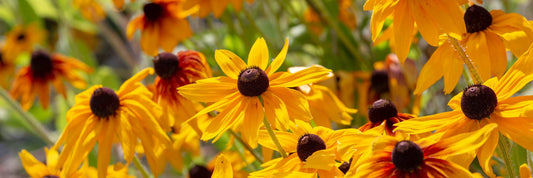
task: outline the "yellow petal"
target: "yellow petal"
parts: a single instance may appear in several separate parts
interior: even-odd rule
[[[462,74],[463,70],[463,61],[457,58],[457,52],[453,49],[450,47],[446,47],[445,50],[447,50],[448,51],[443,51],[442,55],[451,56],[448,58],[443,60],[443,68],[447,70],[444,73],[444,79],[445,87],[444,89],[445,93],[449,93],[453,91],[459,80]],[[451,45],[447,40],[447,42],[442,45]]]
[[[527,164],[525,163],[521,165],[520,168],[520,178],[531,178],[531,172]]]
[[[509,98],[531,81],[533,80],[533,64],[533,49],[533,45],[531,45],[526,53],[523,54],[511,67],[504,75],[500,80],[499,84],[494,88],[495,93],[498,95],[498,99],[502,98],[504,99]]]
[[[335,153],[330,150],[321,150],[314,152],[312,155],[307,158],[303,167],[304,168],[310,168],[326,170],[330,170],[335,167]]]
[[[400,130],[409,133],[423,133],[441,129],[442,128],[454,124],[460,120],[467,119],[463,114],[462,111],[450,111],[422,117],[414,118],[395,124],[398,127],[394,130]]]
[[[279,77],[270,80],[270,86],[294,87],[297,87],[302,85],[314,83],[319,81],[330,74],[331,70],[327,69],[323,67],[316,66],[312,66],[310,67],[292,74],[288,74],[284,73],[282,73],[287,75],[282,75]]]
[[[486,142],[477,150],[477,157],[479,161],[479,163],[486,174],[490,177],[495,177],[494,173],[493,172],[491,164],[490,166],[490,161],[498,144],[499,137],[499,133],[498,130],[494,130],[486,137],[488,137]]]
[[[233,95],[238,92],[237,81],[228,77],[215,77],[217,78],[212,78],[200,80],[193,84],[186,85],[178,88],[178,93],[188,99],[196,101],[209,102],[215,102],[219,101],[228,96]]]
[[[533,150],[533,142],[530,141],[533,139],[533,123],[531,118],[515,117],[517,118],[501,118],[491,119],[498,124],[501,133],[521,146],[529,150]]]
[[[464,133],[451,137],[442,140],[435,144],[436,147],[445,148],[441,151],[437,152],[432,155],[436,156],[449,156],[456,155],[469,152],[474,150],[478,148],[484,144],[487,140],[494,132],[498,133],[496,124],[489,124],[476,131],[472,132]]]
[[[233,79],[237,79],[241,71],[247,68],[246,64],[243,61],[243,60],[232,52],[227,50],[216,50],[215,53],[215,59],[217,63],[224,73],[225,74],[229,77]]]
[[[477,69],[478,73],[483,80],[487,80],[490,78],[491,70],[491,61],[486,59],[490,59],[488,46],[486,36],[486,32],[480,31],[482,32],[478,32],[470,34],[466,40],[466,44],[463,48],[468,57],[471,59],[473,66]]]
[[[247,143],[253,148],[257,148],[257,142],[258,132],[260,127],[263,122],[264,117],[264,113],[263,108],[260,101],[258,97],[245,97],[244,101],[245,107],[244,112],[244,118],[242,124],[239,128],[241,132],[242,137],[246,143]]]
[[[283,63],[287,54],[289,42],[289,40],[290,39],[286,38],[285,43],[281,51],[280,52],[272,62],[270,66],[267,68],[265,72],[266,72],[268,76],[269,76],[279,69],[279,68]]]
[[[214,178],[229,178],[233,177],[233,172],[231,164],[224,156],[223,154],[222,154],[217,157],[214,170],[212,176]]]
[[[443,68],[442,61],[447,60],[454,60],[452,59],[446,59],[449,54],[445,54],[446,51],[450,51],[451,50],[445,48],[451,48],[451,45],[445,45],[450,43],[446,42],[438,48],[437,49],[423,67],[417,80],[416,88],[415,89],[414,94],[419,95],[423,93],[423,92],[437,81],[443,76],[444,72]]]
[[[288,112],[291,119],[298,119],[306,121],[312,119],[311,112],[310,114],[308,102],[305,97],[301,92],[294,90],[282,87],[270,87],[269,90],[273,92],[276,96],[280,98],[287,107]],[[288,124],[286,123],[281,123],[284,124]]]
[[[499,36],[494,33],[490,32],[487,32],[486,35],[487,41],[487,45],[490,57],[491,65],[491,76],[494,76],[501,77],[504,73],[507,67],[507,57],[505,47],[503,42]]]
[[[109,120],[105,120],[102,127],[98,132],[99,135],[98,156],[97,166],[98,170],[98,178],[102,178],[106,177],[107,172],[107,168],[109,164],[111,157],[112,144],[115,137],[114,131],[113,131],[116,125],[114,124],[116,121]]]
[[[39,161],[32,155],[27,151],[24,148],[19,154],[22,164],[29,176],[34,177],[41,177],[45,176],[49,173],[47,168],[43,163]]]
[[[263,98],[264,104],[264,108],[266,116],[270,123],[274,127],[280,129],[287,130],[285,124],[286,126],[289,121],[289,115],[286,104],[283,101],[280,97],[276,96],[274,92],[268,90],[262,94],[261,97]]]
[[[393,14],[395,22],[393,28],[394,34],[393,38],[395,43],[394,46],[394,52],[397,54],[398,58],[402,64],[406,59],[410,49],[413,36],[411,35],[414,27],[414,21],[412,11],[409,6],[409,1],[399,1]]]
[[[296,152],[297,144],[299,137],[299,135],[292,133],[284,131],[274,131],[274,132],[280,143],[284,151],[291,153],[292,152]],[[275,144],[266,130],[261,130],[259,131],[258,140],[259,144],[260,144],[264,147],[274,150],[278,150],[277,146]]]
[[[269,55],[268,48],[264,39],[262,38],[258,38],[253,45],[249,53],[248,60],[248,66],[256,66],[262,69],[262,70],[266,70],[266,68],[268,64],[269,59]]]

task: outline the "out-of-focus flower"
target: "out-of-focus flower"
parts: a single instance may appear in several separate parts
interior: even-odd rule
[[[530,45],[533,38],[533,31],[529,26],[527,20],[521,15],[514,13],[506,13],[500,10],[493,10],[489,13],[484,7],[473,5],[466,10],[464,16],[467,32],[462,34],[462,39],[458,42],[462,47],[483,80],[487,80],[493,76],[501,77],[505,71],[507,66],[506,48],[510,50],[517,57],[524,53]],[[422,69],[420,73],[414,94],[419,95],[441,78],[443,77],[445,86],[444,93],[450,93],[454,89],[460,78],[463,71],[464,62],[447,35],[443,35],[440,47],[434,53]]]
[[[80,70],[86,72],[92,72],[91,68],[76,59],[57,54],[53,54],[51,55],[44,51],[38,50],[32,53],[30,65],[19,70],[13,82],[10,93],[14,99],[19,99],[20,97],[22,108],[26,110],[30,109],[33,104],[36,97],[38,97],[43,108],[48,108],[50,97],[50,85],[53,85],[57,92],[66,98],[66,88],[63,82],[65,80],[71,83],[75,87],[81,89],[87,87],[86,81],[73,70]]]
[[[0,87],[5,88],[7,88],[10,84],[10,80],[13,75],[14,77],[15,69],[14,59],[10,59],[3,56],[5,56],[3,50],[0,49]]]
[[[198,10],[197,6],[189,8],[183,8],[184,0],[153,0],[152,2],[144,5],[143,8],[144,15],[137,17],[130,21],[127,27],[127,36],[131,39],[138,28],[141,32],[141,37],[140,41],[142,50],[149,55],[154,56],[158,54],[158,48],[162,48],[164,51],[169,52],[180,42],[193,35],[186,17],[194,13]]]
[[[309,111],[308,103],[304,95],[295,90],[289,89],[289,87],[295,87],[315,82],[328,75],[331,71],[322,67],[311,67],[293,74],[286,72],[274,72],[280,67],[284,60],[288,49],[288,38],[282,50],[268,67],[269,55],[266,43],[263,38],[259,38],[253,45],[249,54],[247,64],[238,56],[228,50],[216,50],[215,55],[216,61],[227,76],[198,80],[195,84],[191,84],[178,88],[178,92],[183,96],[189,99],[205,102],[215,102],[198,113],[193,118],[218,109],[223,109],[216,117],[208,119],[202,123],[207,126],[202,135],[202,140],[207,140],[215,137],[219,138],[223,133],[229,129],[240,132],[245,142],[253,147],[257,147],[257,133],[265,117],[276,128],[287,128],[287,125],[295,119],[309,121],[312,117]],[[259,98],[263,99],[263,105]]]
[[[125,1],[127,0],[113,0],[113,5],[114,3],[115,8],[120,9],[122,9],[125,4]],[[129,0],[129,2],[133,2],[136,0]]]
[[[498,143],[500,133],[504,135],[523,147],[529,150],[533,150],[533,123],[528,120],[533,116],[533,103],[532,96],[523,96],[511,97],[526,85],[533,80],[533,46],[531,46],[528,52],[524,53],[501,78],[492,78],[482,84],[477,84],[469,86],[462,92],[452,98],[448,104],[453,111],[436,114],[412,119],[396,124],[397,129],[410,133],[418,133],[434,131],[444,133],[443,138],[480,129],[482,127],[491,123],[496,123],[498,127],[490,134],[486,143],[476,151],[480,164],[484,171],[489,175],[494,175],[489,162]],[[470,159],[464,161],[469,163],[473,160],[475,155],[471,155]]]
[[[111,89],[97,85],[92,87],[77,95],[76,96],[75,104],[67,113],[67,125],[54,147],[56,149],[63,145],[63,151],[58,160],[58,165],[62,165],[66,172],[70,170],[75,170],[88,155],[98,141],[98,153],[97,160],[98,177],[105,177],[107,168],[110,160],[110,156],[113,143],[117,142],[121,144],[125,159],[128,163],[132,161],[135,151],[135,147],[139,142],[142,146],[149,165],[155,177],[164,169],[164,165],[159,165],[156,155],[161,154],[170,141],[157,122],[157,118],[161,116],[161,109],[156,103],[151,100],[152,94],[140,83],[147,75],[155,73],[153,69],[148,68],[141,71],[123,83],[119,90],[116,92]]]
[[[520,168],[520,178],[531,178],[531,172],[529,166],[525,163],[521,165]]]
[[[188,8],[191,8],[195,6],[199,6],[199,10],[198,11],[195,15],[200,16],[198,17],[204,18],[206,17],[212,12],[215,17],[220,17],[230,2],[235,10],[235,11],[239,11],[242,9],[242,5],[244,1],[244,0],[187,0],[184,6]],[[255,1],[253,0],[246,0],[248,3],[252,3]]]
[[[179,129],[180,125],[203,108],[201,104],[187,99],[180,95],[176,90],[176,88],[195,82],[196,80],[208,78],[212,77],[211,71],[210,67],[202,53],[190,50],[188,51],[182,51],[175,55],[171,53],[161,53],[155,57],[153,61],[156,74],[158,75],[155,80],[154,85],[155,89],[154,96],[155,101],[161,106],[162,106],[164,115],[159,119],[160,123],[164,130],[170,130],[172,126],[175,129]]]
[[[17,26],[12,30],[6,34],[6,39],[4,44],[2,47],[2,53],[4,58],[11,59],[15,59],[20,53],[27,52],[32,52],[34,45],[44,40],[46,32],[39,28],[38,24],[33,23],[28,25],[21,25]]]
[[[224,155],[227,161],[231,164],[231,168],[233,173],[233,177],[236,178],[244,178],[248,177],[248,172],[246,172],[246,171],[242,169],[246,167],[254,161],[255,161],[255,159],[252,154],[248,152],[244,152],[242,157],[240,152],[229,150],[225,150],[227,151],[223,151],[218,155]],[[219,160],[215,159],[210,162],[207,167],[213,170],[217,169],[216,166]]]
[[[399,113],[396,107],[390,100],[386,100],[380,99],[373,103],[372,107],[368,109],[369,122],[358,129],[364,132],[371,129],[375,128],[380,134],[394,136],[396,135],[396,131],[393,130],[397,127],[394,124],[416,117],[416,116],[409,114],[403,113]]]
[[[159,164],[164,165],[167,161],[177,170],[181,170],[183,167],[183,158],[182,154],[185,152],[191,153],[195,156],[200,156],[200,136],[195,129],[188,125],[184,125],[178,129],[173,129],[172,136],[171,134],[172,141],[171,145],[167,147],[167,148],[162,155],[163,156],[157,159],[162,163]]]
[[[213,171],[212,177],[215,178],[227,178],[234,177],[233,175],[233,171],[231,162],[222,154],[220,154],[216,159],[215,167]]]
[[[355,14],[355,10],[353,7],[353,1],[351,0],[338,0],[338,7],[339,9],[338,18],[342,24],[346,25],[348,28],[353,30],[356,29],[357,25],[357,20]],[[304,18],[312,32],[316,34],[321,34],[323,30],[322,26],[320,25],[321,21],[320,17],[312,8],[309,7],[305,10],[304,14]]]
[[[480,147],[488,140],[489,136],[496,127],[496,124],[490,124],[474,132],[465,133],[436,142],[432,139],[428,138],[415,141],[407,140],[395,137],[385,136],[378,139],[373,142],[373,151],[372,156],[364,160],[356,170],[350,169],[346,176],[349,177],[439,177],[473,177],[471,173],[463,167],[446,159],[451,155],[457,155],[467,153]]]
[[[393,17],[393,31],[394,51],[398,56],[400,62],[403,63],[407,57],[414,36],[412,32],[416,25],[424,39],[433,46],[437,46],[439,42],[439,34],[448,33],[459,35],[465,32],[465,25],[457,22],[461,21],[463,12],[460,5],[468,3],[468,0],[441,0],[433,1],[425,0],[419,1],[399,0],[387,0],[383,1],[375,0],[367,0],[363,8],[367,11],[372,10],[371,26],[372,38],[374,42],[381,32],[385,21],[388,17]]]
[[[109,165],[107,169],[107,175],[106,173],[107,178],[135,178],[135,176],[132,176],[128,174],[128,166],[121,163],[118,163],[113,165]],[[93,167],[89,167],[88,163],[84,163],[81,168],[84,172],[86,178],[97,178],[98,176],[98,171],[97,169]]]
[[[290,128],[292,132],[274,131],[279,140],[282,148],[287,152],[291,154],[285,158],[277,158],[263,164],[264,169],[256,172],[251,173],[251,177],[275,177],[285,173],[296,172],[311,173],[323,177],[342,176],[343,174],[336,164],[336,160],[341,160],[341,155],[337,151],[338,140],[345,134],[350,133],[350,131],[359,132],[354,129],[340,130],[336,131],[320,126],[312,128],[309,124],[299,120]],[[271,149],[277,150],[276,146],[269,136],[266,130],[261,130],[259,134],[259,143],[264,147]]]
[[[79,9],[83,17],[93,22],[98,22],[104,19],[106,15],[104,10],[102,6],[95,0],[73,0],[73,4],[74,8]]]

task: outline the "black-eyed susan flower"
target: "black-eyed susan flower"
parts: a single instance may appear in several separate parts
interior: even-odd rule
[[[0,51],[0,87],[6,88],[8,87],[10,83],[10,79],[11,79],[13,75],[14,77],[15,69],[14,59],[10,59],[5,57],[4,53],[1,49]]]
[[[165,165],[159,165],[156,159],[170,142],[168,137],[158,124],[156,118],[161,116],[161,109],[156,103],[151,100],[152,94],[140,83],[147,75],[155,73],[152,68],[148,68],[141,71],[123,83],[119,90],[116,92],[111,89],[97,85],[92,87],[77,95],[75,99],[75,104],[67,113],[66,117],[68,124],[53,148],[58,148],[63,144],[63,150],[58,161],[58,165],[63,165],[63,169],[69,170],[73,170],[80,166],[81,162],[86,158],[98,141],[98,159],[97,163],[98,177],[104,177],[110,160],[110,156],[113,143],[120,143],[124,154],[124,158],[128,163],[132,161],[135,151],[135,146],[140,142],[149,165],[154,175],[157,176]]]
[[[73,0],[73,4],[74,8],[79,9],[83,17],[93,22],[98,22],[104,19],[106,15],[104,10],[102,6],[97,1],[93,0]]]
[[[202,140],[207,140],[219,136],[229,129],[240,132],[244,140],[254,148],[257,144],[257,134],[264,117],[276,128],[286,128],[292,120],[297,119],[309,121],[312,117],[309,111],[309,107],[305,96],[298,91],[287,88],[294,87],[315,82],[328,75],[330,70],[320,67],[311,67],[293,74],[286,72],[274,72],[280,67],[284,60],[288,49],[288,38],[281,51],[268,67],[269,53],[264,38],[259,38],[252,47],[248,57],[248,61],[246,65],[241,58],[228,50],[216,50],[215,55],[216,62],[227,76],[198,80],[195,84],[191,84],[178,88],[178,92],[183,96],[189,99],[205,102],[215,102],[198,113],[193,118],[215,110],[222,109],[216,117],[207,119],[202,124],[207,125],[202,136]]]
[[[191,7],[198,6],[199,8],[198,12],[194,14],[200,17],[204,18],[208,16],[212,12],[215,17],[219,18],[230,3],[237,12],[241,10],[244,0],[187,0],[184,6],[189,8]],[[245,0],[249,3],[253,3],[255,1],[253,0]]]
[[[471,173],[466,169],[453,162],[447,160],[447,157],[454,155],[460,155],[478,148],[483,145],[484,142],[488,140],[490,134],[496,128],[496,124],[490,124],[474,132],[465,133],[436,142],[433,138],[429,138],[413,141],[396,137],[384,136],[374,141],[372,156],[364,160],[357,169],[350,169],[347,174],[347,177],[411,177],[415,178],[430,177],[473,177]]]
[[[155,89],[154,96],[155,101],[163,108],[163,113],[165,113],[161,118],[160,123],[164,130],[170,130],[172,126],[176,130],[185,121],[204,108],[199,103],[191,101],[181,96],[176,90],[176,88],[195,82],[196,80],[208,78],[212,77],[211,70],[203,54],[195,51],[180,51],[177,55],[170,53],[164,52],[155,57],[153,61],[156,74],[158,75],[155,80],[154,85]]]
[[[21,25],[17,26],[9,32],[6,35],[5,43],[2,47],[2,51],[5,58],[10,58],[15,59],[20,53],[27,52],[32,52],[34,45],[42,41],[45,37],[45,33],[37,24],[33,23],[28,25]]]
[[[26,171],[30,177],[35,178],[49,178],[60,177],[61,175],[65,175],[68,177],[82,177],[86,173],[77,169],[67,173],[63,170],[61,166],[57,164],[59,154],[57,150],[45,148],[46,159],[44,163],[38,160],[30,153],[24,149],[20,153],[19,151],[19,156],[21,160],[23,166]]]
[[[395,124],[416,117],[416,116],[410,114],[402,113],[398,113],[396,106],[389,100],[385,100],[381,99],[374,102],[371,108],[368,109],[368,114],[369,122],[358,129],[364,132],[371,129],[376,128],[380,134],[393,136],[397,133],[393,130],[397,127],[393,125]]]
[[[424,39],[433,46],[437,46],[439,42],[439,35],[443,33],[451,33],[459,35],[465,31],[465,25],[457,22],[461,20],[463,14],[460,5],[467,3],[467,0],[443,0],[431,1],[425,0],[421,1],[395,0],[367,0],[364,6],[364,10],[372,10],[371,25],[372,38],[374,42],[381,32],[385,21],[388,17],[392,17],[393,21],[393,39],[395,48],[393,49],[402,63],[407,58],[413,37],[412,32],[416,25]]]
[[[513,54],[518,57],[524,53],[532,42],[529,38],[533,38],[533,32],[529,26],[527,20],[521,15],[514,13],[506,13],[500,10],[493,10],[489,12],[483,7],[476,5],[472,5],[466,11],[464,15],[464,21],[466,26],[467,32],[462,34],[461,40],[458,42],[477,70],[482,80],[487,80],[493,76],[501,77],[505,71],[507,66],[507,62],[506,49],[510,49]],[[414,93],[419,95],[442,77],[445,85],[444,92],[449,93],[454,89],[460,78],[463,71],[463,67],[464,63],[458,51],[448,36],[443,35],[444,40],[421,70]]]
[[[36,97],[39,97],[41,106],[46,109],[48,107],[50,98],[50,85],[54,86],[57,92],[65,97],[66,97],[66,88],[63,82],[65,80],[71,83],[75,87],[81,89],[86,87],[87,83],[81,76],[74,72],[76,70],[87,72],[92,72],[91,68],[76,59],[58,54],[50,54],[41,50],[32,52],[30,65],[19,70],[14,79],[10,93],[14,99],[19,99],[23,109],[27,110],[30,109],[33,104]]]
[[[489,162],[498,143],[500,133],[507,137],[528,150],[533,150],[533,124],[530,120],[533,116],[531,111],[531,107],[533,103],[532,96],[523,96],[511,97],[526,85],[533,80],[533,46],[531,46],[528,52],[524,53],[501,78],[492,78],[482,84],[476,84],[465,88],[463,92],[453,97],[448,104],[453,111],[436,114],[412,119],[396,124],[397,129],[410,133],[419,133],[431,131],[443,132],[445,137],[477,130],[490,123],[496,123],[498,127],[490,134],[486,143],[476,151],[480,163],[486,174],[493,175]],[[470,161],[474,158],[472,154]]]
[[[355,129],[349,130],[339,130],[335,131],[322,126],[311,128],[311,126],[303,121],[298,120],[291,127],[292,132],[274,131],[279,139],[281,146],[285,151],[291,154],[285,158],[277,158],[263,164],[264,169],[256,172],[250,173],[251,177],[275,177],[285,173],[296,172],[311,173],[320,177],[325,177],[342,176],[343,174],[335,160],[341,160],[341,155],[337,151],[338,140],[346,134],[350,133],[350,131],[359,132]],[[276,149],[274,142],[269,137],[267,131],[261,130],[259,134],[259,143],[264,147],[271,149]]]
[[[141,37],[140,41],[142,50],[148,55],[155,56],[158,54],[158,48],[162,48],[164,51],[169,52],[180,42],[193,35],[186,17],[197,11],[197,8],[192,7],[187,9],[183,8],[184,0],[153,0],[152,2],[144,5],[143,8],[144,15],[137,17],[130,21],[127,27],[127,36],[131,39],[138,28],[141,32]]]

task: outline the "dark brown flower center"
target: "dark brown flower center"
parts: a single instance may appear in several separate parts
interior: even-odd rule
[[[153,60],[153,62],[156,74],[160,77],[165,79],[170,77],[174,75],[179,68],[179,60],[177,56],[171,53],[165,52],[163,52],[156,56]]]
[[[39,50],[38,50],[34,52],[33,51],[31,58],[30,67],[34,78],[43,78],[47,76],[52,73],[53,69],[53,64],[50,56],[47,52]]]
[[[106,119],[110,116],[116,115],[115,114],[120,105],[120,101],[117,95],[113,90],[106,87],[102,87],[95,90],[92,95],[90,101],[90,106],[92,113],[100,118],[106,118]]]
[[[189,173],[189,177],[192,178],[211,178],[212,174],[212,172],[205,167],[200,165],[195,165],[194,167],[190,169]]]
[[[305,134],[299,138],[297,146],[297,154],[300,159],[300,160],[305,162],[307,158],[317,151],[326,149],[326,147],[325,143],[318,135],[312,134]]]
[[[258,67],[250,67],[240,72],[237,83],[240,93],[245,96],[258,96],[260,95],[268,89],[269,85],[269,80],[267,75],[263,70]]]
[[[480,6],[475,5],[471,5],[466,11],[464,15],[464,19],[468,34],[469,33],[473,33],[485,30],[486,29],[492,24],[492,19],[493,21],[491,14],[484,8]]]
[[[395,105],[390,101],[388,100],[380,99],[376,101],[375,101],[372,106],[368,111],[368,115],[369,119],[372,123],[380,123],[385,120],[389,118],[397,116],[398,112]]]
[[[24,33],[20,33],[17,37],[17,39],[16,37],[17,41],[22,41],[26,39],[26,35]]]
[[[423,153],[420,147],[415,143],[411,141],[405,140],[397,143],[394,148],[392,152],[392,161],[396,169],[403,171],[411,171],[419,167],[420,164],[423,163]]]
[[[371,89],[378,93],[378,94],[385,93],[389,91],[389,78],[388,73],[384,70],[379,70],[377,71],[373,71],[371,75]]]
[[[3,56],[1,52],[0,53],[0,67],[4,65]]]
[[[53,175],[45,175],[47,176],[43,176],[43,178],[61,178],[59,176]]]
[[[341,170],[344,174],[346,174],[350,167],[352,162],[352,159],[350,159],[349,162],[344,162],[338,167],[340,171]]]
[[[490,115],[494,110],[497,105],[497,97],[494,91],[490,88],[484,85],[478,84],[467,87],[463,92],[461,100],[461,108],[465,116],[471,119],[481,120],[482,119],[490,116]]]
[[[158,20],[163,14],[164,9],[163,8],[160,4],[154,3],[149,3],[144,5],[143,9],[145,16],[149,21],[153,22]]]

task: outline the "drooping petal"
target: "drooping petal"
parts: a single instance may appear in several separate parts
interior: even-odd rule
[[[478,32],[470,34],[466,39],[466,43],[463,47],[467,55],[472,62],[473,66],[477,70],[480,77],[484,80],[488,80],[491,75],[491,61],[486,59],[490,59],[488,46],[486,37],[485,32],[481,31],[483,32]]]
[[[115,137],[114,130],[116,126],[116,119],[112,119],[114,120],[103,120],[102,126],[98,131],[97,129],[99,139],[98,142],[99,143],[98,148],[98,157],[97,155],[98,161],[97,160],[98,178],[102,178],[106,177],[108,164],[111,158],[112,144]]]
[[[263,122],[264,117],[264,113],[263,108],[260,101],[258,97],[244,97],[245,110],[244,111],[244,119],[242,120],[242,124],[239,129],[244,140],[253,148],[257,147],[257,138],[258,132],[260,127]]]
[[[395,22],[393,28],[394,34],[393,38],[395,43],[394,46],[395,51],[394,51],[397,55],[401,63],[403,63],[407,57],[411,44],[413,37],[414,36],[410,35],[413,30],[414,26],[414,21],[412,11],[409,5],[409,1],[399,1],[393,14]]]
[[[500,37],[499,37],[494,33],[490,32],[486,32],[487,44],[488,49],[490,57],[491,65],[491,76],[494,76],[501,77],[504,73],[507,67],[507,57],[505,47],[503,42]]]
[[[515,142],[521,146],[529,150],[533,150],[533,142],[530,140],[533,140],[533,123],[530,118],[517,117],[513,118],[501,118],[491,119],[498,124],[501,133]]]
[[[486,137],[488,137],[486,142],[477,150],[477,157],[481,166],[485,173],[491,177],[495,177],[495,176],[492,170],[492,166],[490,165],[490,161],[498,144],[499,137],[499,133],[498,130],[500,127],[498,123],[498,129],[494,130]]]
[[[244,110],[245,106],[243,105],[243,101],[245,96],[239,95],[228,100],[222,100],[224,106],[226,106],[216,117],[207,119],[208,125],[203,134],[201,138],[203,140],[207,140],[212,138],[220,134],[220,135],[227,130],[231,128],[241,120],[244,116]],[[210,106],[199,112],[200,113],[205,110],[214,110],[209,108]],[[212,105],[220,103],[218,102]],[[206,114],[207,112],[202,113]],[[199,114],[195,115],[198,116]]]
[[[447,46],[441,54],[442,55],[449,56],[451,57],[445,57],[448,59],[443,59],[443,68],[447,70],[443,74],[445,86],[444,91],[445,93],[449,93],[453,91],[459,80],[462,74],[463,68],[463,61],[458,58],[459,57],[456,51],[449,46],[447,45],[451,45],[448,40],[443,45]]]
[[[275,95],[272,91],[268,90],[261,95],[263,99],[264,103],[264,108],[266,116],[270,123],[274,128],[278,128],[280,129],[287,130],[287,127],[285,126],[289,121],[289,114],[287,108],[287,107],[281,98]]]
[[[426,63],[420,72],[420,74],[417,80],[416,88],[415,89],[414,94],[419,95],[421,94],[428,88],[436,82],[442,77],[444,73],[443,68],[442,61],[447,60],[455,60],[453,59],[446,59],[450,54],[445,52],[451,51],[452,45],[447,41],[437,49]]]
[[[258,38],[253,45],[249,53],[247,65],[248,63],[248,66],[256,66],[262,69],[262,70],[266,70],[268,63],[269,59],[269,55],[268,48],[264,39],[262,38]]]
[[[48,174],[48,170],[46,166],[27,151],[24,148],[19,154],[22,164],[29,176],[34,177],[42,177],[47,175]]]
[[[238,79],[238,77],[241,71],[247,68],[247,66],[241,58],[236,55],[232,52],[227,50],[216,50],[215,53],[215,59],[217,63],[225,74],[229,77],[233,79]]]
[[[269,76],[279,69],[279,68],[283,63],[287,54],[289,42],[289,40],[290,39],[286,38],[285,43],[281,51],[280,52],[272,62],[268,68],[267,68],[265,72],[266,72],[268,76]]]
[[[292,118],[307,121],[313,118],[309,110],[309,106],[305,96],[298,91],[282,87],[270,87],[269,90],[273,92],[276,96],[280,98],[287,107],[288,113],[289,113],[289,117]],[[285,124],[287,123],[282,123]]]

